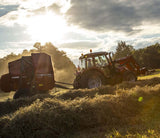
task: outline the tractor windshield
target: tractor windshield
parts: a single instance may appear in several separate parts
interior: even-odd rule
[[[85,59],[86,58],[80,60],[80,67],[81,69],[85,69],[86,68],[86,64]]]
[[[107,59],[105,55],[99,55],[101,56],[96,56],[94,57],[95,61],[95,66],[97,66],[101,67],[102,65],[102,67],[108,65],[108,63]]]
[[[85,69],[89,68],[94,66],[93,59],[92,57],[87,57],[89,58],[84,58],[80,60],[80,67],[82,70]]]
[[[92,57],[88,58],[87,59],[87,68],[93,67],[94,66]]]
[[[94,53],[90,53],[83,55],[78,59],[80,59],[80,63],[79,66],[80,64],[80,69],[87,69],[93,67],[104,67],[108,65],[112,62],[112,58],[110,53],[104,52],[96,52]]]

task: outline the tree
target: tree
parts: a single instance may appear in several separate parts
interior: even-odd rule
[[[134,55],[134,57],[142,67],[143,66],[150,68],[160,68],[160,61],[159,63],[160,59],[160,44],[158,43],[154,44],[156,45],[152,45],[145,48],[136,50],[133,55]]]
[[[127,43],[122,41],[120,42],[118,42],[118,47],[117,45],[116,51],[114,57],[115,59],[124,57],[128,55],[131,55],[132,54],[134,50],[133,46],[125,44]]]
[[[36,42],[33,47],[37,48],[38,51],[41,52],[43,48],[43,45],[42,47],[40,42]]]

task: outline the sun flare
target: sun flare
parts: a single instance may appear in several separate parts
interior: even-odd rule
[[[33,41],[36,41],[44,43],[47,42],[55,42],[60,40],[63,36],[67,30],[67,28],[68,28],[64,19],[63,18],[52,13],[47,13],[47,14],[34,17],[33,17],[30,19],[27,31],[31,37]]]

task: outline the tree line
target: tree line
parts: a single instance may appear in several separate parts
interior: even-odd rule
[[[144,66],[150,69],[152,68],[156,69],[154,68],[160,68],[160,44],[158,43],[157,43],[153,45],[148,46],[144,48],[138,49],[137,50],[133,48],[133,46],[125,44],[127,43],[123,41],[120,41],[117,46],[116,49],[116,53],[115,51],[114,58],[116,59],[124,57],[128,55],[133,55],[133,56],[139,65],[142,67]]]
[[[13,53],[10,54],[5,57],[0,59],[0,75],[4,74],[8,72],[8,62],[19,59],[20,58],[23,56],[29,56],[31,53],[42,52],[46,53],[50,55],[52,59],[56,77],[57,77],[57,80],[62,80],[68,81],[65,79],[69,78],[71,78],[67,80],[70,82],[74,80],[71,79],[74,78],[75,66],[71,60],[67,56],[65,52],[64,51],[60,51],[51,43],[47,43],[44,45],[39,44],[38,42],[33,45],[34,49],[29,50],[23,50],[23,52],[22,53],[17,55]],[[114,56],[115,59],[121,58],[126,56],[129,55],[133,55],[133,56],[139,65],[142,67],[144,66],[148,68],[160,68],[160,45],[159,43],[143,48],[135,50],[133,46],[125,44],[127,43],[123,41],[120,41],[117,46],[116,49]]]

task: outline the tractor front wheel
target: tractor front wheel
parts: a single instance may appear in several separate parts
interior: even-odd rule
[[[134,73],[130,72],[126,72],[124,75],[124,76],[123,80],[126,81],[133,82],[137,81],[137,77]]]

